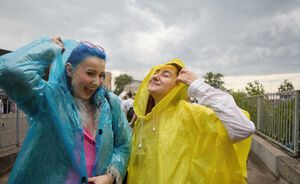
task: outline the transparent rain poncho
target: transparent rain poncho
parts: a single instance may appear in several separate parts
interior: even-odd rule
[[[84,183],[88,181],[87,176],[83,141],[84,135],[80,117],[77,108],[76,104],[67,86],[65,71],[65,64],[72,50],[77,46],[78,42],[73,40],[68,40],[63,42],[66,49],[63,55],[61,53],[61,47],[51,42],[50,38],[42,38],[31,43],[13,52],[0,57],[0,88],[3,89],[10,99],[17,103],[18,107],[28,115],[27,120],[30,125],[26,138],[19,153],[15,164],[9,179],[8,183],[28,183],[32,184],[37,183]],[[100,87],[96,93],[92,97],[96,108],[101,108],[101,112],[98,124],[96,139],[96,155],[95,166],[93,170],[93,176],[104,175],[107,171],[107,167],[117,169],[121,177],[124,176],[131,151],[131,129],[121,108],[119,98],[112,93]],[[49,81],[45,82],[41,77],[46,69],[52,63]]]
[[[252,138],[248,138],[233,145],[225,127],[219,119],[212,109],[196,104],[191,104],[186,101],[188,88],[185,84],[180,83],[170,92],[146,115],[145,114],[149,93],[147,89],[149,80],[154,75],[155,71],[165,65],[158,65],[153,67],[143,81],[135,97],[134,106],[134,110],[138,118],[135,124],[135,131],[133,137],[132,154],[130,160],[128,176],[128,184],[169,183],[192,184],[221,184],[219,183],[228,184],[246,183],[244,177],[247,177],[246,162]],[[184,66],[180,60],[176,59],[165,64],[177,64],[183,68]],[[249,114],[245,112],[248,117],[249,119]]]

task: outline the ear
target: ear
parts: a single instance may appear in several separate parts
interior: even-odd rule
[[[66,67],[65,65],[67,74],[70,78],[72,78],[73,70],[72,65],[70,63],[66,63]]]

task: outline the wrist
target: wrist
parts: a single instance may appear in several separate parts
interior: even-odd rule
[[[110,174],[105,174],[107,177],[110,184],[113,184],[114,180],[114,177]]]
[[[111,183],[113,184],[114,183],[120,184],[122,183],[122,179],[120,174],[118,170],[115,166],[111,165],[110,164],[107,168],[106,175],[109,175],[111,179]]]

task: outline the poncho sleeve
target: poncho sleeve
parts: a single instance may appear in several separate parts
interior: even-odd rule
[[[54,59],[61,51],[61,47],[56,44],[52,43],[50,38],[41,38],[41,39],[34,41],[27,45],[11,53],[4,55],[0,58],[0,88],[3,89],[8,96],[11,100],[18,104],[18,107],[28,115],[32,115],[37,111],[43,95],[43,90],[45,86],[46,82],[41,78],[44,74],[44,70],[49,66]]]
[[[109,164],[109,166],[114,166],[108,168],[115,168],[119,171],[120,177],[124,177],[131,152],[132,140],[132,132],[128,122],[123,111],[121,107],[120,102],[117,96],[113,94],[110,94],[110,102],[109,102],[112,108],[112,125],[114,136],[114,145],[112,158]],[[122,179],[117,177],[116,180],[119,180]]]

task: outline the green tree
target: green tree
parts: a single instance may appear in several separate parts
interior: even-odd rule
[[[252,83],[253,82],[248,82],[246,87],[245,88],[247,92],[247,94],[251,96],[264,94],[265,93],[264,86],[257,80],[256,80]]]
[[[229,90],[230,95],[231,94],[235,101],[238,106],[240,107],[242,103],[242,99],[248,95],[244,92],[240,91],[238,91],[236,92],[232,90]]]
[[[131,75],[124,74],[123,74],[119,75],[119,76],[115,78],[114,83],[115,88],[114,93],[118,95],[119,95],[123,92],[124,88],[124,86],[132,82],[133,81],[133,77],[129,76]]]
[[[293,84],[286,79],[285,79],[283,83],[281,83],[279,88],[278,89],[279,92],[290,91],[294,89],[294,88]]]
[[[216,88],[224,89],[224,88],[223,84],[224,86],[223,76],[224,78],[223,74],[219,73],[214,74],[213,72],[209,72],[207,73],[203,76],[204,80],[204,82],[205,82],[212,86]]]

